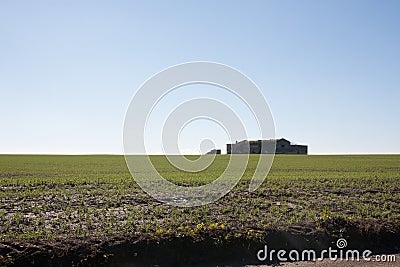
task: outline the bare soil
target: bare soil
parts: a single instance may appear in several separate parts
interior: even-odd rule
[[[203,237],[144,236],[120,237],[116,236],[105,239],[68,239],[48,241],[15,241],[9,240],[0,242],[0,254],[2,258],[1,265],[10,266],[73,266],[177,266],[254,266],[279,265],[278,259],[261,263],[256,257],[256,253],[267,244],[269,248],[292,250],[313,249],[317,251],[330,247],[335,247],[336,237],[329,235],[327,231],[316,231],[302,234],[298,228],[296,233],[288,229],[288,231],[271,231],[259,239],[237,238],[232,238],[228,240],[218,240],[218,233]],[[400,232],[380,226],[372,226],[362,229],[348,228],[348,232],[342,234],[350,243],[348,249],[368,249],[377,254],[382,253],[391,254],[400,252]],[[310,262],[292,263],[286,263],[281,266],[311,266],[355,266],[350,263],[335,263],[336,265],[331,265],[326,261],[314,263]]]

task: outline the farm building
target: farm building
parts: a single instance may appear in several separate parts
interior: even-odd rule
[[[291,142],[283,138],[276,140],[261,140],[251,141],[245,140],[238,142],[234,144],[227,144],[227,154],[269,154],[273,153],[275,144],[275,154],[307,154],[309,148],[305,145],[297,145],[291,144]]]
[[[206,153],[209,154],[221,154],[221,150],[219,149],[213,149],[208,152]]]

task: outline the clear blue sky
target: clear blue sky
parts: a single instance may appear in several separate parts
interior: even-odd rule
[[[125,111],[135,91],[150,76],[169,66],[188,61],[215,61],[237,68],[253,79],[267,97],[275,119],[277,136],[308,145],[310,154],[355,153],[400,153],[399,126],[400,104],[400,1],[365,1],[112,1],[0,1],[0,153],[122,153],[122,134]]]

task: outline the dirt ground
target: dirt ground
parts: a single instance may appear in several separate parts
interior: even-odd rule
[[[387,254],[376,255],[370,259],[372,261],[359,260],[361,261],[346,261],[338,260],[334,261],[327,259],[321,261],[317,261],[309,262],[311,261],[296,262],[284,263],[272,265],[246,265],[246,267],[268,267],[272,266],[293,267],[349,267],[356,266],[369,267],[380,266],[391,267],[400,266],[400,254],[389,254],[396,258],[389,261],[377,261],[378,256],[381,260],[383,255],[387,257]]]

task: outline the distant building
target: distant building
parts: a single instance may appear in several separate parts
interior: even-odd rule
[[[308,147],[305,145],[296,145],[292,144],[287,139],[282,138],[277,140],[261,140],[251,141],[245,140],[238,142],[234,144],[227,144],[227,154],[270,154],[274,153],[274,145],[275,147],[275,154],[308,154]]]
[[[221,154],[221,149],[213,149],[208,152],[206,153],[209,154]]]

